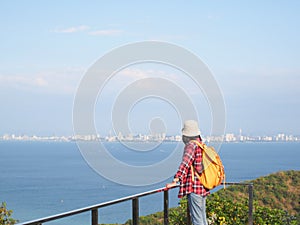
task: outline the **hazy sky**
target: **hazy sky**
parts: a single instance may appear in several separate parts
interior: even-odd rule
[[[241,128],[245,134],[253,135],[274,134],[281,132],[300,135],[300,61],[300,2],[288,0],[240,1],[223,0],[223,1],[53,1],[0,1],[0,100],[1,104],[0,117],[0,134],[72,135],[73,131],[72,120],[73,100],[81,80],[90,66],[102,56],[113,49],[132,42],[154,40],[169,42],[187,49],[197,55],[209,67],[222,90],[226,106],[226,132],[238,133]],[[148,64],[132,66],[119,72],[106,88],[101,106],[96,106],[96,121],[99,134],[110,133],[110,107],[121,90],[140,77],[162,76],[174,81],[179,81],[194,101],[200,113],[199,120],[202,132],[206,133],[210,130],[209,107],[203,103],[203,93],[193,93],[193,84],[185,84],[185,78],[180,72],[166,66],[161,66]],[[129,120],[133,133],[148,132],[149,119],[166,116],[167,132],[171,134],[180,133],[181,124],[172,105],[160,99],[147,99],[138,104],[130,111]],[[98,108],[104,108],[105,114],[100,114]]]

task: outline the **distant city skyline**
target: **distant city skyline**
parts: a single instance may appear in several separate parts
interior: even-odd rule
[[[124,141],[137,141],[141,142],[156,141],[168,141],[181,142],[182,138],[181,134],[173,135],[168,135],[164,133],[150,134],[133,134],[123,135],[120,133],[117,135],[112,135],[110,134],[102,136],[98,134],[94,135],[93,134],[79,135],[75,135],[67,136],[69,135],[59,136],[54,136],[22,135],[8,134],[0,135],[0,140],[9,141],[9,140],[28,141],[91,141],[105,141],[109,142]],[[227,133],[221,136],[202,136],[204,142],[275,142],[282,142],[280,141],[289,142],[296,142],[300,141],[300,135],[287,134],[281,133],[274,135],[252,136],[244,135],[240,132],[239,134]]]
[[[208,66],[222,92],[226,109],[226,126],[225,133],[236,133],[241,127],[245,135],[252,136],[275,135],[279,133],[300,135],[300,64],[300,44],[299,15],[300,2],[295,0],[283,1],[219,1],[191,2],[187,3],[178,1],[148,2],[112,2],[92,1],[88,3],[68,1],[59,2],[47,1],[40,2],[30,1],[1,1],[0,6],[0,23],[1,27],[0,46],[0,134],[51,136],[73,135],[73,104],[79,85],[89,68],[101,57],[112,50],[130,43],[153,40],[170,43],[186,49],[196,55]],[[207,100],[207,93],[195,85],[195,81],[179,68],[157,62],[140,62],[120,68],[110,79],[106,80],[105,86],[99,93],[95,107],[95,129],[102,136],[113,130],[112,111],[119,96],[134,82],[147,78],[161,78],[172,82],[187,95],[195,107],[202,135],[209,135],[212,129],[211,105]],[[132,133],[149,133],[151,122],[159,117],[163,122],[161,129],[165,129],[166,133],[174,135],[181,131],[183,121],[178,111],[170,101],[154,96],[136,101],[128,113],[128,122]],[[159,88],[161,84],[157,82],[154,87]],[[147,82],[143,87],[147,86],[154,85]]]

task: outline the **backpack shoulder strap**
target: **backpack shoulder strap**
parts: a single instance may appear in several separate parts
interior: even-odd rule
[[[194,140],[191,141],[195,143],[202,149],[203,153],[202,152],[203,156],[205,154],[207,159],[208,158],[211,162],[212,161],[216,163],[216,158],[215,160],[217,153],[213,147],[209,147],[204,143]]]
[[[195,168],[192,162],[191,169],[192,180],[194,183],[195,175],[200,179],[200,176],[198,172]],[[190,142],[194,143],[195,144],[199,147],[200,147],[200,148],[203,152],[206,145],[203,143],[196,140],[191,140]],[[202,159],[202,163],[201,161],[202,167],[203,169],[203,157]],[[203,153],[202,154],[203,156]]]
[[[203,143],[196,140],[192,140],[190,141],[196,144],[204,151],[206,150],[207,146]]]

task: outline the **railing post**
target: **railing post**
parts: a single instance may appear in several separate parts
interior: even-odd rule
[[[249,206],[248,221],[249,219],[248,223],[249,225],[253,225],[253,184],[249,184],[248,186],[249,198],[249,203],[248,208]]]
[[[139,199],[137,198],[133,198],[132,201],[132,215],[133,225],[138,225],[139,223]]]
[[[91,214],[91,219],[92,225],[98,225],[98,209],[92,209]]]
[[[164,225],[169,225],[169,195],[168,190],[165,190],[164,193]]]

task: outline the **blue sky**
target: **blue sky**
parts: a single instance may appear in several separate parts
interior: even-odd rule
[[[274,134],[281,132],[300,135],[299,117],[300,113],[300,64],[299,1],[257,1],[230,1],[153,1],[149,2],[131,1],[0,1],[0,25],[1,29],[0,44],[0,134],[71,135],[73,131],[72,124],[72,111],[74,96],[82,78],[90,66],[100,57],[114,48],[133,42],[149,40],[156,40],[168,42],[181,46],[193,52],[207,64],[213,73],[223,93],[226,106],[226,132],[238,133],[240,127],[245,134],[253,135]],[[130,116],[131,125],[134,133],[142,132],[147,133],[147,121],[142,127],[143,119],[147,120],[152,116],[171,115],[165,123],[172,123],[173,118],[176,125],[169,127],[168,133],[174,134],[180,132],[180,125],[173,110],[157,100],[151,103],[146,102],[133,110],[134,116]],[[110,98],[109,88],[115,87],[112,92],[116,95],[130,77],[141,74],[162,74],[179,78],[180,74],[170,69],[157,66],[141,65],[129,69],[120,73],[119,79],[115,79],[113,84],[107,88],[106,105],[112,104],[114,97]],[[197,98],[201,100],[196,104],[205,114],[199,116],[202,132],[207,133],[210,129],[208,106],[202,107],[202,96],[198,94],[191,98],[197,102]],[[108,113],[95,119],[100,133],[108,133],[110,129]]]

